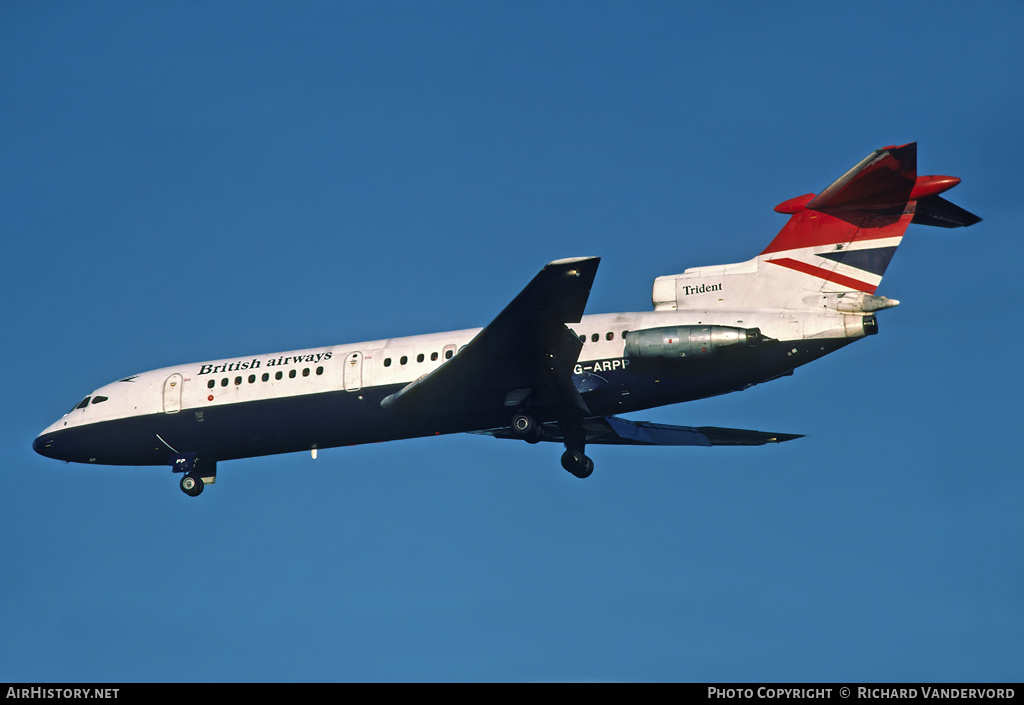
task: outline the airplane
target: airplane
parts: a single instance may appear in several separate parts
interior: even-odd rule
[[[884,273],[910,223],[950,228],[974,225],[981,219],[938,195],[961,183],[958,177],[917,175],[917,143],[876,149],[823,191],[786,200],[774,209],[790,219],[759,256],[736,264],[697,267],[654,279],[651,311],[583,315],[601,258],[576,257],[549,262],[486,327],[180,365],[131,375],[96,389],[34,440],[33,449],[46,457],[77,463],[138,466],[171,466],[185,495],[196,496],[216,480],[218,462],[290,452],[311,452],[333,447],[464,432],[536,443],[543,441],[563,444],[562,466],[578,479],[591,476],[595,464],[585,453],[587,445],[752,446],[789,441],[802,435],[728,428],[679,426],[624,419],[621,414],[738,391],[791,374],[797,368],[877,332],[876,313],[900,302],[876,294]]]

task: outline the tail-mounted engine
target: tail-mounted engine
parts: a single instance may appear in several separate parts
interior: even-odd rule
[[[746,329],[734,327],[711,325],[686,325],[664,327],[628,332],[625,337],[625,356],[633,360],[659,361],[706,358],[727,349],[740,350],[775,340],[762,335],[759,328]]]

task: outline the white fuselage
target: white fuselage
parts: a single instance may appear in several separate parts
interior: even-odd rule
[[[90,403],[76,408],[46,429],[41,435],[70,428],[133,417],[203,412],[233,405],[341,391],[369,404],[377,396],[366,394],[367,389],[401,387],[439,368],[482,330],[477,328],[267,354],[249,355],[174,366],[141,373],[98,388],[89,395]],[[666,326],[710,324],[758,328],[768,337],[780,340],[832,337],[859,337],[862,316],[829,313],[788,315],[779,311],[751,311],[735,314],[719,311],[656,311],[589,315],[569,327],[584,342],[575,371],[607,372],[627,369],[630,361],[624,355],[625,332]],[[633,410],[663,403],[660,397],[649,405],[638,399],[634,391],[628,409]]]

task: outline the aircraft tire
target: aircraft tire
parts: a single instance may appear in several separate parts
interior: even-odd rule
[[[572,450],[566,450],[561,459],[561,463],[563,468],[578,478],[583,479],[587,478],[593,473],[594,467],[594,463],[590,458],[580,451]]]
[[[180,481],[180,488],[187,496],[195,497],[202,493],[205,485],[201,478],[185,474]]]
[[[518,414],[513,417],[511,424],[512,429],[515,434],[522,437],[527,437],[530,433],[536,424],[535,420],[530,416],[526,414]]]
[[[539,442],[543,434],[542,426],[531,416],[526,414],[518,414],[512,418],[511,426],[512,430],[515,435],[532,444]]]

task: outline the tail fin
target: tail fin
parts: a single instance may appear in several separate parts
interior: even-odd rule
[[[653,296],[656,309],[699,308],[722,309],[750,308],[797,309],[820,306],[821,296],[835,300],[853,292],[861,302],[873,299],[875,308],[885,307],[885,302],[873,296],[910,222],[952,227],[974,224],[981,219],[937,196],[961,182],[953,176],[917,176],[917,144],[913,143],[876,150],[822,192],[793,198],[778,205],[775,210],[792,217],[758,257],[742,264],[687,269],[683,274],[657,279]]]

